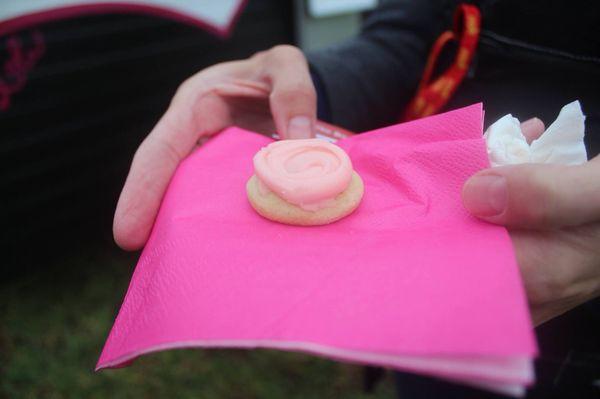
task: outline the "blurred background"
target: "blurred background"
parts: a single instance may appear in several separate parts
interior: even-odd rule
[[[243,58],[278,44],[294,44],[305,50],[318,49],[355,35],[378,0],[0,0],[0,305],[0,398],[286,398],[396,398],[392,374],[300,354],[271,351],[179,350],[145,356],[127,369],[92,372],[123,298],[139,254],[122,252],[113,242],[111,229],[114,209],[135,150],[161,116],[180,83],[199,70],[219,62]],[[543,69],[538,68],[538,59],[495,64],[505,56],[491,53],[483,80],[462,87],[463,97],[450,102],[451,108],[472,103],[486,84],[494,94],[485,99],[487,120],[521,109],[521,121],[534,114],[550,122],[566,96],[577,98],[585,86],[589,105],[598,103],[586,74],[572,74],[559,89],[547,84],[545,77],[556,83],[564,65],[542,54]],[[590,319],[574,311],[535,329],[545,361],[536,365],[537,378],[548,382],[536,397],[583,397],[571,388],[592,382],[598,389],[598,343]],[[513,88],[537,75],[536,88],[514,96]],[[588,127],[598,126],[598,107],[588,106]],[[503,25],[512,25],[513,15],[510,8],[498,17]],[[160,12],[140,4],[174,7],[178,12]],[[564,26],[558,26],[556,31],[568,41]],[[597,45],[600,34],[590,31]],[[123,3],[137,3],[137,7],[122,7]],[[574,16],[584,8],[573,6]],[[568,341],[556,331],[568,332]],[[498,77],[514,74],[510,81]]]
[[[195,72],[220,61],[244,58],[279,43],[290,43],[312,50],[352,35],[358,30],[363,14],[375,5],[376,1],[293,1],[261,0],[212,2],[211,7],[242,7],[232,13],[231,30],[228,36],[218,36],[213,28],[142,12],[102,11],[75,13],[56,19],[40,18],[15,27],[11,18],[20,12],[32,14],[44,3],[60,4],[60,1],[4,0],[0,2],[0,188],[2,271],[0,279],[0,398],[155,398],[159,397],[196,398],[394,398],[392,377],[388,376],[368,395],[364,390],[364,369],[304,355],[271,351],[174,351],[146,356],[127,369],[92,372],[124,294],[138,254],[121,252],[114,244],[111,235],[112,214],[134,151],[165,110],[178,85]],[[76,219],[71,215],[87,215]]]

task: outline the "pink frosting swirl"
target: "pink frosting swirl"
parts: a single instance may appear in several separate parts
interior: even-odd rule
[[[352,177],[353,169],[350,159],[346,153],[338,146],[320,139],[306,139],[302,140],[285,140],[274,142],[263,148],[253,157],[255,173],[263,187],[272,191],[280,197],[288,202],[308,210],[315,210],[326,206],[349,186]]]

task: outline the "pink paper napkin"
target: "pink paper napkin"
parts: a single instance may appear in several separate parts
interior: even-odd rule
[[[194,347],[271,348],[303,351],[342,360],[380,365],[428,374],[516,394],[534,379],[530,361],[536,352],[532,326],[510,239],[505,229],[476,220],[462,208],[460,193],[463,183],[477,171],[489,166],[482,134],[482,109],[480,103],[463,109],[354,136],[338,143],[350,156],[366,187],[363,202],[352,215],[334,224],[318,227],[289,226],[265,220],[249,206],[244,185],[253,172],[252,156],[271,139],[236,128],[227,129],[191,154],[179,167],[169,187],[150,238],[140,258],[123,303],[98,362],[97,369],[120,366],[142,354],[170,348]]]

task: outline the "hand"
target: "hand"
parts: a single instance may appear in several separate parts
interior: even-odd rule
[[[463,203],[472,214],[486,221],[507,226],[514,245],[517,259],[527,294],[534,324],[538,325],[600,295],[600,156],[582,165],[574,166],[529,164],[498,167],[481,171],[469,179],[463,189]],[[540,135],[544,130],[540,120],[524,122],[530,126],[521,126],[530,141]]]
[[[219,64],[201,71],[184,82],[177,91],[167,111],[137,150],[116,208],[113,227],[114,240],[124,249],[131,250],[140,248],[146,243],[165,191],[177,165],[195,148],[200,138],[214,134],[226,127],[233,125],[259,132],[272,133],[276,131],[284,138],[308,138],[313,136],[316,113],[316,96],[306,61],[300,50],[290,46],[278,46],[245,60]]]

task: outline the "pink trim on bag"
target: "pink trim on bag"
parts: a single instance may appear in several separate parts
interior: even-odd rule
[[[233,16],[226,27],[220,27],[200,19],[170,9],[154,6],[123,3],[102,3],[61,7],[20,16],[0,22],[0,37],[41,24],[62,19],[84,15],[90,15],[106,13],[139,13],[162,17],[201,28],[224,39],[230,36],[234,27],[247,3],[247,0],[242,0],[237,7]],[[45,44],[42,33],[37,30],[31,33],[33,41],[33,47],[24,51],[20,39],[16,36],[8,36],[7,41],[7,51],[9,56],[0,73],[0,111],[5,111],[9,109],[12,95],[20,91],[25,86],[28,74],[33,68],[45,52]]]
[[[140,13],[167,18],[204,29],[222,38],[227,38],[230,34],[247,2],[247,0],[243,0],[238,6],[233,17],[226,27],[222,28],[200,19],[192,17],[183,13],[162,7],[146,5],[130,4],[125,2],[121,3],[102,3],[83,5],[68,6],[32,13],[6,20],[0,23],[0,36],[43,23],[51,21],[84,15],[89,15],[107,13]]]

